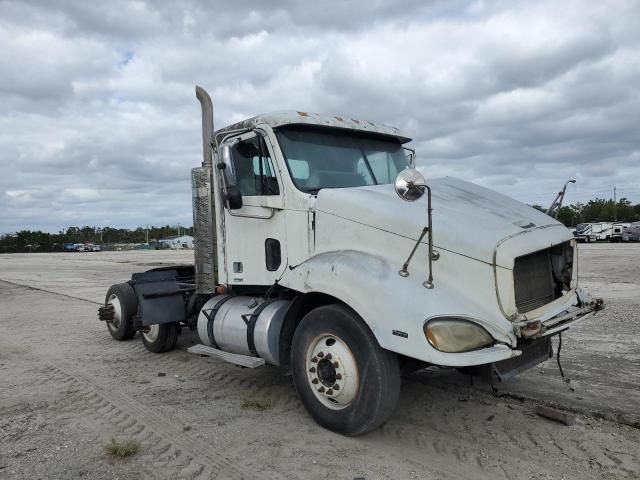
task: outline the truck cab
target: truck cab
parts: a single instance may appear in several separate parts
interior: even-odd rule
[[[603,308],[577,283],[578,250],[570,231],[550,216],[491,190],[451,177],[427,180],[415,167],[415,152],[406,146],[411,140],[397,129],[362,120],[297,111],[261,115],[214,131],[211,99],[199,86],[195,92],[202,105],[203,137],[203,164],[192,170],[195,266],[170,267],[134,275],[130,282],[111,287],[100,313],[115,339],[127,339],[138,330],[149,350],[159,353],[173,348],[180,327],[196,329],[205,348],[255,358],[290,371],[303,404],[318,423],[332,430],[353,436],[379,427],[391,413],[399,395],[400,369],[409,362],[423,366],[469,367],[492,382],[504,381],[552,355],[551,338]]]
[[[225,285],[271,285],[277,280],[283,280],[287,271],[316,255],[316,205],[320,192],[329,189],[344,189],[393,184],[398,173],[410,166],[403,144],[409,141],[394,129],[360,121],[294,111],[262,115],[217,131],[215,137],[220,139],[217,155],[224,166],[221,189],[223,196],[225,186],[237,189],[243,201],[238,209],[226,202],[217,202],[218,236],[226,240],[219,243],[218,256]]]

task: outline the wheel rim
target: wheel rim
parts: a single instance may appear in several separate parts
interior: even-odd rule
[[[109,296],[107,303],[112,305],[114,308],[114,313],[113,320],[107,323],[108,329],[118,330],[120,326],[122,319],[122,306],[120,301],[118,297],[114,294]]]
[[[142,332],[143,337],[150,343],[154,343],[157,339],[159,334],[159,326],[160,325],[156,324],[145,328]]]
[[[319,401],[325,406],[334,410],[340,410],[349,406],[354,400],[359,390],[359,381],[358,368],[353,354],[345,342],[335,335],[324,334],[315,338],[310,344],[305,356],[307,377],[311,390]]]

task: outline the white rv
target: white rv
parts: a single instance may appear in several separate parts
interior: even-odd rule
[[[575,236],[576,240],[589,243],[589,242],[604,241],[613,241],[614,229],[614,224],[610,222],[599,222],[595,223],[582,223],[577,225]],[[619,235],[622,236],[622,230],[620,229]]]

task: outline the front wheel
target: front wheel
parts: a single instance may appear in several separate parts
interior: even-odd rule
[[[354,436],[376,429],[385,422],[392,413],[399,397],[400,383],[400,370],[397,356],[393,353],[382,349],[368,327],[353,310],[345,306],[335,304],[318,307],[307,314],[296,329],[292,343],[291,366],[294,384],[304,406],[317,423],[328,429],[345,435]]]
[[[163,353],[171,350],[175,347],[180,330],[180,322],[171,322],[173,323],[157,324],[141,328],[141,335],[142,341],[146,349],[154,353]]]

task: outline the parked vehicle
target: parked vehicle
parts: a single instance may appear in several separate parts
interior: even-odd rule
[[[212,101],[203,89],[195,87],[202,108],[203,164],[192,171],[195,265],[158,268],[134,274],[129,282],[110,286],[99,314],[115,340],[127,340],[140,330],[142,341],[150,352],[161,353],[174,348],[181,327],[197,330],[204,348],[232,362],[252,366],[265,362],[290,372],[303,405],[320,425],[345,435],[358,435],[380,426],[392,412],[399,397],[401,369],[410,365],[427,366],[472,367],[493,382],[503,381],[551,357],[551,338],[601,309],[602,300],[594,300],[578,285],[576,244],[567,228],[546,214],[491,190],[452,177],[426,180],[415,168],[415,153],[405,146],[411,139],[393,127],[336,116],[324,116],[303,112],[281,112],[254,117],[213,132]]]
[[[612,224],[612,232],[609,240],[612,242],[619,242],[623,241],[623,237],[625,228],[631,227],[631,223],[618,222]]]
[[[75,251],[82,252],[97,252],[101,251],[101,247],[98,245],[96,245],[88,243],[89,244],[75,244],[75,248],[74,246]]]
[[[577,241],[583,242],[614,241],[614,224],[610,222],[598,222],[594,223],[581,223],[576,226],[576,233],[575,237]]]
[[[640,242],[640,222],[633,222],[624,227],[623,226],[622,241],[629,242]]]

